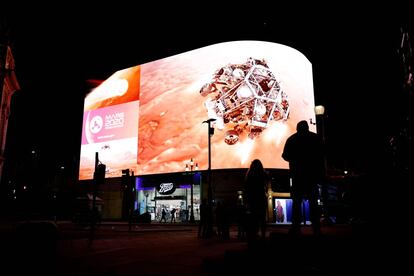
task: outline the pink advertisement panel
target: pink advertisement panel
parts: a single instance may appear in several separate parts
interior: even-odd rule
[[[88,144],[97,143],[126,138],[137,137],[138,113],[138,101],[132,102],[88,111],[84,113],[82,139],[82,145]]]

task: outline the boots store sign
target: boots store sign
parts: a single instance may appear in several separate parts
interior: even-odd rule
[[[164,195],[168,195],[174,193],[176,189],[176,185],[175,187],[174,183],[160,183],[157,187],[157,189],[158,193]]]

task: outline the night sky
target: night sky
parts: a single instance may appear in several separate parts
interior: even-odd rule
[[[401,115],[402,95],[402,74],[401,61],[397,52],[401,38],[400,27],[409,25],[408,20],[397,12],[391,16],[368,12],[350,13],[346,11],[326,12],[304,16],[292,12],[288,13],[261,10],[250,13],[229,12],[203,7],[193,7],[193,12],[168,13],[165,9],[161,14],[155,7],[138,10],[126,7],[103,12],[93,9],[83,11],[60,8],[52,12],[34,12],[28,16],[11,10],[6,17],[10,33],[9,39],[15,59],[17,77],[22,90],[16,92],[13,98],[6,152],[9,160],[22,160],[33,150],[43,157],[45,169],[77,164],[79,157],[84,97],[89,90],[88,81],[93,79],[104,80],[118,70],[221,42],[237,40],[258,40],[275,42],[295,48],[304,54],[313,64],[315,102],[326,106],[326,136],[331,164],[340,169],[347,168],[363,171],[386,150],[387,141],[398,128]]]

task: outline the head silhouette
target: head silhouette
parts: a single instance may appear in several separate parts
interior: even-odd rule
[[[296,129],[298,133],[305,133],[309,131],[309,127],[307,121],[305,120],[303,120],[299,122],[298,121]]]
[[[263,165],[259,159],[254,159],[256,160],[253,160],[251,164],[250,169],[256,171],[262,171],[263,169]]]

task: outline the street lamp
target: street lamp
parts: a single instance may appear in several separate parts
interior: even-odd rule
[[[320,126],[322,138],[325,142],[324,124],[324,120],[325,108],[323,105],[318,105],[314,107],[314,111],[316,116],[317,122],[319,117],[320,118],[321,126],[321,128]]]
[[[324,157],[324,164],[325,172],[327,169],[327,163],[326,152],[326,148],[325,125],[325,107],[322,105],[318,105],[314,107],[314,111],[316,116],[317,128],[319,125],[320,134],[325,148]]]
[[[190,222],[193,223],[195,222],[194,214],[193,193],[193,175],[194,175],[193,171],[198,171],[198,163],[194,163],[193,157],[192,159],[191,157],[190,163],[187,163],[185,169],[186,172],[190,172],[191,178],[191,184],[190,186],[191,190],[190,194],[191,194],[190,204],[191,202],[190,215]]]
[[[325,142],[325,107],[322,105],[316,105],[314,109],[317,121],[318,121],[318,118],[320,118],[320,124],[321,136],[324,144]],[[326,157],[325,159],[325,170],[326,168]]]
[[[320,134],[322,139],[324,150],[323,158],[325,174],[325,178],[327,175],[327,171],[328,167],[327,162],[326,138],[325,129],[325,107],[322,105],[317,105],[314,109],[319,128],[320,130]],[[329,221],[329,211],[326,205],[327,201],[327,186],[326,188],[327,183],[321,185],[321,199],[319,203],[320,205],[324,206],[323,208],[324,216],[325,216],[324,220],[328,219]]]
[[[207,201],[207,206],[206,213],[203,215],[206,216],[205,221],[206,232],[203,235],[204,238],[208,238],[212,237],[213,233],[213,211],[212,206],[213,202],[212,197],[212,183],[211,178],[212,180],[211,159],[211,138],[214,134],[214,128],[211,123],[217,120],[215,118],[211,118],[202,122],[203,123],[207,123],[208,125],[208,174]]]
[[[317,105],[319,106],[315,106],[314,111],[315,109],[315,114],[318,115],[324,115],[325,109],[326,108],[322,105]]]
[[[92,212],[90,238],[91,242],[94,238],[94,234],[96,221],[98,217],[98,213],[96,205],[96,200],[98,189],[98,185],[100,185],[104,183],[105,179],[106,169],[106,165],[102,163],[99,159],[98,152],[95,152],[95,170],[93,176],[93,189],[92,208]]]

